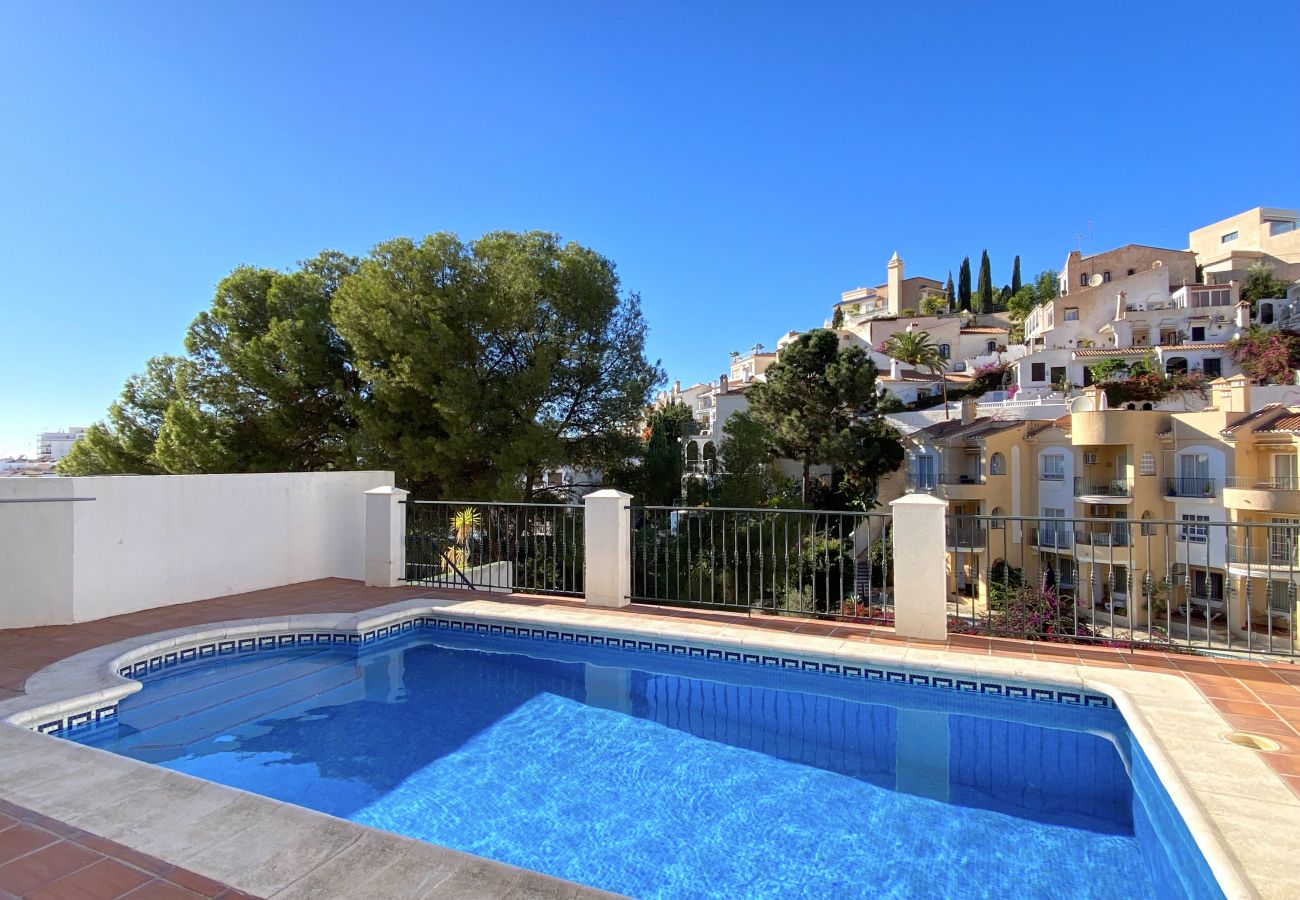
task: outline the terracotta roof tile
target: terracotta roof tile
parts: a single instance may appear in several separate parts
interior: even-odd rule
[[[1041,422],[1036,426],[1029,429],[1026,433],[1026,437],[1032,437],[1054,427],[1070,433],[1071,417],[1068,413],[1054,420],[1045,422]]]
[[[1272,403],[1264,406],[1240,419],[1236,422],[1220,431],[1221,434],[1232,434],[1252,423],[1257,421],[1262,418],[1276,414],[1282,408],[1280,404],[1276,403]]]
[[[1008,333],[1009,329],[1005,328],[990,326],[968,326],[960,328],[960,334],[999,334]]]

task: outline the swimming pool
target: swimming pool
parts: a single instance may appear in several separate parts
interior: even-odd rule
[[[326,642],[214,658],[138,674],[145,688],[120,703],[115,721],[66,733],[74,740],[366,824],[628,895],[640,897],[982,897],[1212,897],[1223,894],[1119,713],[1101,697],[1004,687],[1024,700],[934,687],[928,679],[842,666],[790,668],[659,652],[644,641],[616,648],[539,637],[465,632],[430,622],[390,640],[361,646]]]

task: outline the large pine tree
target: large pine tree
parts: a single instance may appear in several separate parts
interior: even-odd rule
[[[1020,259],[1017,254],[1014,259],[1012,276],[1010,290],[1012,295],[1018,292],[1022,286],[1021,280]]]
[[[958,309],[962,311],[969,311],[971,307],[971,277],[969,257],[965,257],[959,267],[958,284]]]
[[[949,312],[953,309],[956,302],[955,289],[951,270],[949,271],[945,291],[946,289],[946,299]]]
[[[991,313],[993,309],[993,289],[991,280],[990,263],[986,249],[982,254],[978,278],[977,294],[978,308],[981,313]]]

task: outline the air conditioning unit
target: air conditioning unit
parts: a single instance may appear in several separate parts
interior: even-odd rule
[[[1083,455],[1083,464],[1086,466],[1094,466],[1098,465],[1098,453],[1094,451],[1092,452],[1085,452]]]

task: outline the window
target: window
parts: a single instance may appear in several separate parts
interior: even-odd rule
[[[1288,614],[1292,613],[1296,603],[1296,589],[1294,584],[1285,580],[1271,580],[1268,587],[1269,593],[1268,603],[1270,611],[1277,613]]]
[[[991,355],[997,353],[997,345],[996,341],[991,340],[986,342],[986,353]]]
[[[1036,382],[1043,382],[1046,377],[1046,363],[1031,363],[1031,376],[1030,380]]]
[[[1150,452],[1144,452],[1140,458],[1140,475],[1153,476],[1156,474],[1156,467],[1154,455]]]
[[[941,343],[938,347],[940,358],[947,360],[951,358],[951,348],[949,344],[945,343]]]
[[[1205,326],[1192,326],[1190,330],[1191,332],[1191,340],[1194,342],[1203,342],[1205,339]]]
[[[1087,273],[1080,273],[1080,286],[1085,287],[1088,285],[1088,277]]]
[[[1047,454],[1042,457],[1042,463],[1041,480],[1052,481],[1064,481],[1064,456],[1061,454]]]
[[[1222,307],[1230,305],[1231,299],[1231,288],[1217,288],[1206,290],[1191,290],[1187,297],[1186,302],[1188,308]]]
[[[1192,593],[1195,597],[1213,600],[1223,600],[1223,574],[1204,570],[1195,570],[1192,574]]]
[[[1040,534],[1039,547],[1062,548],[1068,547],[1069,532],[1064,521],[1052,521],[1056,520],[1063,520],[1065,516],[1065,510],[1061,508],[1042,508],[1043,520],[1040,524]]]
[[[1143,511],[1141,518],[1143,522],[1140,527],[1140,532],[1142,536],[1151,536],[1155,534],[1155,526],[1145,521],[1153,518],[1151,511]]]
[[[1127,270],[1127,276],[1131,276],[1135,274],[1136,270],[1134,268],[1130,268],[1128,269]]]
[[[1297,458],[1295,454],[1289,453],[1281,453],[1273,455],[1272,462],[1273,482],[1270,487],[1277,490],[1295,490],[1297,486]]]
[[[1238,237],[1238,232],[1234,230],[1221,236],[1221,245],[1235,241]]]
[[[1268,530],[1269,564],[1273,565],[1294,566],[1297,562],[1296,546],[1297,542],[1297,525],[1300,525],[1300,518],[1274,516],[1270,521],[1272,526]]]
[[[1126,566],[1120,565],[1113,565],[1109,574],[1109,584],[1111,591],[1113,597],[1127,597],[1128,593],[1128,571]]]
[[[1222,373],[1222,363],[1220,358],[1215,357],[1213,358],[1206,358],[1203,362],[1203,373],[1205,378],[1209,379],[1221,377]]]
[[[1109,283],[1111,280],[1111,273],[1108,271],[1103,271],[1103,283]]]
[[[1206,543],[1208,535],[1208,526],[1201,524],[1189,524],[1193,523],[1204,523],[1209,521],[1208,515],[1193,515],[1185,514],[1180,517],[1184,524],[1180,526],[1180,533],[1179,540],[1194,543]]]
[[[922,388],[917,390],[916,395],[916,400],[927,399],[931,396],[931,391],[926,388]]]
[[[1296,230],[1298,224],[1294,221],[1269,221],[1269,236],[1275,236]]]
[[[1052,384],[1059,384],[1065,382],[1067,377],[1067,371],[1065,366],[1053,366],[1050,371],[1050,379]]]
[[[1079,312],[1078,308],[1072,308],[1068,307],[1064,309],[1064,321],[1079,321]]]
[[[1001,518],[993,518],[988,525],[992,529],[1005,529],[1005,519]],[[1000,507],[995,507],[990,514],[995,517],[1005,516],[1005,510]]]
[[[990,473],[993,475],[1001,475],[1005,474],[1005,459],[1002,453],[993,453],[990,459]]]

